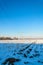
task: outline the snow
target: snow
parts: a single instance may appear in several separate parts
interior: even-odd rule
[[[9,65],[7,64],[12,65],[43,65],[43,44],[39,43],[41,44],[37,44],[33,43],[34,44],[30,43],[32,44],[20,43],[9,43],[11,44],[7,43],[6,44],[4,43],[1,44],[0,42],[0,65]],[[8,63],[11,61],[7,61],[7,62],[5,61],[9,58],[13,58],[21,60],[17,62],[17,61],[11,64]],[[2,64],[5,62],[6,62],[6,64]]]

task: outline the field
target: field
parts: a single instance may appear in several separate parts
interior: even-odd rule
[[[1,44],[0,42],[0,65],[43,65],[43,44],[39,43],[41,44],[32,43],[30,44],[20,43],[16,44],[14,43],[8,44],[7,42],[6,44],[4,43]]]

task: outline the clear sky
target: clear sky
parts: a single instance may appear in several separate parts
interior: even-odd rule
[[[0,35],[5,36],[31,36],[29,37],[34,36],[32,37],[37,36],[43,36],[43,0],[0,0]]]

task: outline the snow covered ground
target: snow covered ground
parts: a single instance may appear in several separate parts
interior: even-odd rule
[[[18,43],[19,44],[15,43],[9,43],[11,44],[5,43],[7,44],[3,43],[1,44],[0,42],[0,65],[43,65],[43,44],[39,43],[41,44],[34,44],[36,43],[31,44],[33,43],[29,44],[23,43],[24,44]]]
[[[35,39],[31,40],[32,39],[28,40],[0,40],[0,43],[31,43],[35,42],[36,44],[39,43],[43,43],[43,39],[35,40],[37,39],[33,40]]]

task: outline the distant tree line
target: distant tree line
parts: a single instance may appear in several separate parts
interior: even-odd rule
[[[0,37],[0,40],[18,40],[18,38],[14,37],[15,38],[7,37]]]
[[[12,37],[14,38],[8,37],[0,37],[0,40],[43,40],[43,38],[24,38]]]

